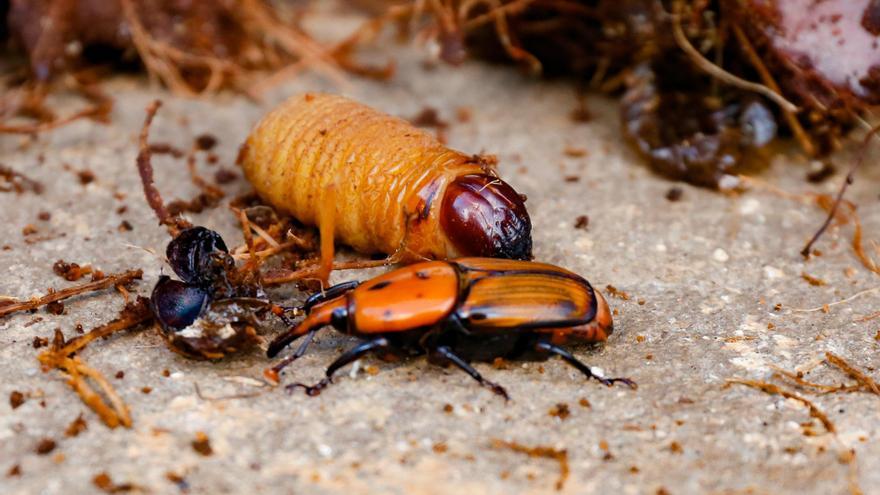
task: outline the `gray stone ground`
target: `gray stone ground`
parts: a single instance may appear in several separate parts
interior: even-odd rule
[[[880,398],[867,394],[810,396],[837,426],[838,434],[804,435],[810,412],[798,403],[742,387],[722,388],[728,378],[770,379],[773,366],[806,370],[830,350],[863,367],[876,367],[880,320],[856,321],[879,309],[877,291],[822,311],[802,312],[880,285],[880,280],[858,264],[848,243],[851,226],[832,231],[818,246],[825,255],[806,263],[797,251],[822,218],[820,209],[759,189],[734,198],[686,186],[682,200],[673,204],[663,197],[672,184],[651,174],[621,139],[615,102],[591,96],[592,122],[577,125],[568,118],[576,98],[569,83],[531,81],[508,69],[477,64],[424,70],[424,51],[395,47],[400,75],[388,84],[353,79],[342,88],[308,75],[283,86],[258,105],[231,94],[197,100],[173,98],[138,79],[124,78],[107,83],[118,104],[109,127],[80,122],[30,142],[18,137],[0,137],[0,161],[45,183],[43,196],[0,194],[2,237],[0,294],[26,298],[68,284],[52,274],[51,265],[60,258],[113,271],[142,266],[146,273],[136,292],[146,294],[164,266],[159,256],[168,239],[145,204],[134,168],[135,138],[146,104],[156,96],[166,101],[154,128],[154,139],[185,147],[198,133],[209,132],[220,138],[221,165],[231,166],[240,143],[259,116],[289,94],[303,90],[340,91],[396,115],[409,116],[430,104],[451,122],[450,145],[468,152],[497,152],[502,175],[529,198],[537,259],[571,268],[602,288],[611,283],[632,298],[612,298],[617,330],[605,347],[576,349],[577,356],[608,373],[637,379],[639,391],[601,388],[559,362],[515,364],[505,371],[478,364],[479,370],[508,387],[513,399],[508,405],[458,372],[436,368],[419,359],[389,365],[369,358],[316,399],[263,386],[259,381],[267,362],[260,350],[216,363],[190,361],[168,351],[152,329],[116,336],[88,347],[82,358],[109,376],[123,369],[125,378],[112,381],[133,410],[134,428],[109,430],[79,401],[58,372],[41,373],[31,341],[59,327],[70,337],[77,322],[89,328],[113,317],[122,303],[118,294],[105,293],[68,302],[65,315],[21,314],[0,320],[0,490],[4,493],[91,493],[93,476],[106,471],[116,483],[131,482],[150,494],[182,492],[166,475],[171,471],[183,477],[191,493],[553,493],[558,471],[556,462],[492,447],[493,438],[568,450],[572,474],[560,493],[847,493],[851,470],[837,459],[844,448],[856,449],[858,483],[865,493],[879,493]],[[782,150],[762,179],[791,192],[831,191],[842,177],[816,187],[805,182],[806,162],[792,150]],[[848,197],[857,202],[868,239],[880,233],[879,168],[868,165]],[[326,331],[285,380],[317,381],[323,369],[351,340]],[[193,196],[182,161],[157,157],[158,185],[168,198]],[[234,217],[222,206],[193,219],[221,232],[231,244],[241,243]],[[198,431],[207,432],[215,454],[203,458],[189,445]],[[825,383],[841,383],[842,374],[819,364],[807,377]],[[89,429],[74,439],[63,436],[65,427],[82,412]],[[48,240],[26,245],[21,229],[33,223]],[[84,187],[66,166],[95,171],[95,182]],[[14,411],[5,400],[14,389],[32,396]],[[35,446],[47,436],[58,443],[50,455],[36,455]],[[197,383],[206,397],[260,393],[245,399],[204,400],[194,392]],[[547,413],[559,402],[572,412],[564,421]],[[454,122],[458,106],[472,109],[470,123]],[[800,277],[803,271],[828,282],[817,288]],[[225,188],[231,195],[249,189],[241,179]],[[579,215],[590,216],[587,231],[572,228]],[[584,157],[566,156],[567,145],[586,149]],[[853,159],[850,151],[835,157],[841,168]],[[336,282],[370,273],[335,273]],[[59,96],[60,108],[73,108],[78,101]],[[116,231],[123,218],[135,227],[130,233]],[[291,289],[276,296],[299,300],[303,295]],[[36,219],[42,209],[53,214],[48,223]],[[5,475],[13,465],[20,465],[21,476]]]

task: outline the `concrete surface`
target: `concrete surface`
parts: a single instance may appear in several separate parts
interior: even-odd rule
[[[503,176],[529,198],[537,258],[576,270],[602,289],[611,283],[631,299],[612,298],[617,330],[605,347],[575,349],[579,357],[609,374],[631,376],[641,385],[637,392],[586,381],[561,362],[515,364],[505,371],[478,364],[484,375],[505,385],[514,399],[507,404],[457,371],[434,368],[421,359],[388,364],[369,358],[317,398],[259,386],[267,362],[260,350],[216,363],[190,361],[168,351],[153,329],[124,334],[89,346],[82,358],[111,377],[121,369],[125,379],[112,381],[133,410],[134,428],[109,430],[74,395],[58,372],[40,373],[32,340],[60,328],[70,337],[77,322],[88,328],[114,317],[122,299],[112,292],[68,302],[65,315],[21,314],[0,320],[0,493],[92,493],[92,477],[105,471],[115,483],[131,483],[149,493],[553,493],[558,464],[491,446],[493,438],[567,450],[572,472],[561,493],[848,493],[850,467],[838,461],[842,448],[856,449],[858,484],[865,493],[880,493],[880,397],[867,394],[809,396],[836,423],[838,435],[805,436],[801,423],[810,421],[808,410],[798,403],[742,387],[722,389],[727,378],[769,379],[772,365],[788,369],[809,366],[830,350],[863,367],[878,367],[878,320],[857,323],[856,318],[879,310],[877,291],[832,307],[830,312],[801,312],[880,285],[880,279],[860,266],[848,245],[851,226],[832,231],[818,246],[824,254],[806,264],[797,251],[822,218],[821,210],[759,189],[735,198],[686,186],[681,200],[673,203],[663,197],[672,184],[651,174],[621,139],[615,102],[591,96],[592,122],[577,125],[568,118],[576,98],[569,83],[531,81],[508,69],[469,63],[460,68],[422,68],[425,52],[397,46],[399,76],[388,84],[353,79],[342,89],[309,75],[288,83],[258,105],[229,94],[195,101],[171,97],[140,79],[122,78],[106,84],[118,102],[110,126],[80,122],[26,144],[22,137],[0,137],[0,162],[45,183],[43,195],[0,193],[2,236],[0,294],[25,298],[69,284],[51,273],[57,258],[114,271],[141,266],[146,274],[136,291],[146,295],[163,268],[160,256],[168,239],[145,204],[134,167],[135,139],[147,103],[156,96],[165,99],[152,139],[186,147],[202,131],[218,136],[221,165],[232,166],[239,144],[262,113],[290,93],[306,89],[340,91],[396,115],[409,116],[430,104],[449,122],[450,145],[466,151],[498,153]],[[805,182],[806,161],[783,149],[762,179],[791,192],[832,191],[841,176],[817,187]],[[880,235],[879,168],[868,166],[848,197],[857,202],[867,237]],[[350,340],[327,331],[285,379],[313,381]],[[182,161],[157,157],[158,186],[168,198],[193,196]],[[194,217],[195,222],[219,230],[232,245],[242,242],[233,216],[223,206]],[[821,364],[807,378],[839,384],[845,377]],[[208,434],[214,453],[205,458],[190,446],[198,431]],[[89,429],[73,439],[64,436],[65,427],[82,412]],[[94,171],[98,179],[84,187],[65,166]],[[49,240],[27,245],[21,230],[31,223]],[[14,389],[32,397],[14,411],[5,400]],[[54,452],[38,456],[35,445],[48,436],[58,442]],[[197,383],[205,397],[260,393],[246,399],[204,400],[194,392]],[[559,403],[567,403],[571,414],[563,420],[548,413]],[[454,122],[458,106],[473,110],[470,123]],[[292,288],[275,293],[280,299],[300,299],[303,295]],[[225,188],[231,195],[249,189],[241,179]],[[589,215],[587,231],[572,228],[579,215]],[[828,283],[812,287],[801,276],[804,271]],[[567,145],[587,150],[583,158],[565,155]],[[366,273],[335,273],[334,280],[370,276]],[[74,108],[78,101],[59,96],[60,108]],[[130,233],[116,231],[123,218],[135,227]],[[842,169],[853,157],[844,152],[835,159]],[[185,486],[168,480],[168,472],[184,478]],[[38,221],[39,211],[50,211],[51,221]],[[6,475],[17,464],[21,475]]]

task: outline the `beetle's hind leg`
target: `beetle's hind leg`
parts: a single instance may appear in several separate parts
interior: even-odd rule
[[[450,363],[467,373],[481,385],[487,387],[495,393],[501,396],[508,402],[509,396],[505,388],[498,384],[486,379],[474,368],[467,362],[456,354],[447,346],[442,345],[430,349],[432,359],[439,364],[446,363]]]
[[[628,378],[607,378],[598,376],[593,374],[589,366],[579,360],[573,355],[564,349],[545,341],[539,341],[535,344],[535,348],[538,352],[558,355],[569,364],[577,369],[582,373],[589,378],[593,378],[606,386],[610,386],[618,382],[626,385],[633,389],[637,389],[637,384],[632,380]]]
[[[291,384],[285,388],[290,391],[301,386],[309,396],[314,396],[319,395],[322,390],[332,383],[332,375],[341,368],[355,361],[367,353],[379,350],[387,350],[390,346],[389,341],[384,337],[377,338],[363,342],[339,356],[327,369],[325,373],[325,378],[316,384],[311,386],[300,383]]]

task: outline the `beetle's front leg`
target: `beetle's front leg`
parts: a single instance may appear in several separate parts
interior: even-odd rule
[[[545,341],[539,341],[535,343],[535,349],[540,353],[545,353],[557,355],[563,359],[569,364],[577,369],[582,373],[589,378],[593,378],[607,386],[611,386],[616,382],[623,383],[633,389],[637,389],[637,384],[632,380],[628,378],[610,378],[600,377],[593,374],[589,366],[579,360],[573,355],[564,349]]]
[[[353,290],[361,283],[357,280],[353,280],[337,284],[314,294],[308,297],[304,303],[301,309],[307,313],[315,306]]]
[[[332,383],[332,375],[339,369],[355,361],[369,352],[388,349],[390,345],[389,341],[384,337],[380,337],[375,339],[364,342],[347,351],[334,361],[327,369],[325,373],[325,378],[316,384],[311,386],[300,383],[291,384],[285,388],[289,391],[299,387],[304,388],[307,395],[314,396],[319,395],[322,390]]]
[[[283,369],[294,361],[300,358],[305,353],[312,341],[318,329],[313,329],[307,333],[303,341],[294,353],[283,359],[274,366],[264,371],[264,375],[271,380],[277,383],[279,380],[279,374]]]

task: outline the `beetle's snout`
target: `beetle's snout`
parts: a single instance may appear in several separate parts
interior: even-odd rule
[[[459,176],[448,187],[444,195],[441,211],[440,224],[445,234],[462,256],[474,256],[530,260],[532,255],[531,222],[522,197],[508,184],[500,179],[483,174]]]

